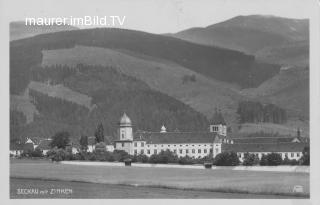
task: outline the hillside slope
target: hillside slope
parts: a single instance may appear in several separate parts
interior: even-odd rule
[[[34,36],[41,34],[56,32],[62,31],[75,30],[80,29],[78,28],[73,26],[67,25],[53,25],[49,26],[45,25],[44,26],[34,25],[25,25],[25,22],[21,21],[17,21],[15,22],[10,22],[9,28],[10,30],[10,41],[26,38]]]
[[[238,101],[249,99],[268,101],[276,92],[264,99],[256,95],[241,92],[241,87],[252,87],[261,85],[265,82],[279,75],[277,66],[257,63],[253,57],[242,53],[218,48],[199,45],[173,38],[133,31],[114,29],[89,29],[91,30],[71,31],[39,35],[28,39],[24,39],[11,42],[10,69],[10,93],[16,95],[24,93],[32,81],[44,83],[51,82],[53,86],[59,90],[59,85],[70,90],[69,94],[78,93],[88,96],[97,107],[92,111],[72,100],[68,100],[62,95],[49,96],[49,92],[31,92],[32,97],[37,98],[34,102],[39,113],[33,122],[26,125],[22,129],[24,134],[35,135],[40,133],[45,136],[53,134],[56,130],[67,129],[76,135],[85,134],[92,135],[96,125],[101,120],[106,127],[106,133],[114,136],[117,120],[125,109],[136,124],[137,129],[155,130],[159,129],[159,124],[165,123],[170,131],[176,128],[183,130],[206,130],[208,126],[208,119],[215,107],[221,108],[229,124],[236,126],[236,109]],[[296,112],[295,118],[300,115]],[[51,108],[60,108],[55,110]]]
[[[219,107],[223,112],[229,123],[235,123],[235,110],[238,102],[244,99],[238,92],[238,88],[222,82],[211,79],[184,67],[172,62],[143,55],[138,55],[128,51],[118,51],[107,49],[94,47],[76,46],[75,48],[67,49],[49,50],[43,51],[43,57],[42,66],[50,66],[58,64],[67,65],[73,67],[79,64],[111,66],[123,73],[134,77],[144,82],[153,89],[169,95],[192,107],[196,110],[204,114],[209,118],[213,115],[215,107]],[[183,79],[187,76],[191,76],[195,75],[195,81],[190,81],[184,82]]]
[[[267,79],[279,72],[279,66],[266,64],[260,64],[256,62],[253,56],[247,55],[240,52],[230,50],[199,45],[184,41],[175,38],[135,31],[118,29],[90,29],[86,30],[80,30],[39,35],[32,38],[15,41],[11,42],[10,56],[11,86],[11,93],[18,93],[23,91],[29,82],[28,75],[28,70],[33,65],[40,64],[42,60],[41,51],[64,48],[71,48],[77,45],[100,47],[104,48],[128,50],[132,52],[170,61],[217,80],[228,82],[233,84],[237,84],[243,87],[253,87],[257,86]]]
[[[208,122],[205,116],[195,111],[188,106],[166,95],[150,89],[145,83],[132,77],[123,74],[111,67],[78,65],[75,69],[71,68],[58,70],[59,75],[46,75],[52,69],[57,69],[57,67],[42,67],[47,71],[43,72],[36,70],[32,73],[32,79],[37,79],[39,82],[32,82],[29,86],[29,96],[38,112],[31,123],[26,123],[21,125],[16,128],[17,131],[10,138],[14,138],[19,136],[48,137],[61,130],[69,131],[74,138],[84,135],[93,135],[95,129],[98,123],[102,122],[105,129],[105,135],[116,137],[117,125],[119,118],[124,111],[130,116],[134,123],[134,129],[155,130],[159,129],[164,122],[169,130],[179,129],[182,130],[206,130],[208,126]],[[91,105],[96,105],[90,110],[85,104],[81,103],[85,99],[91,99]],[[55,81],[56,85],[47,85],[42,82]],[[62,84],[69,87],[62,86]]]
[[[205,45],[217,46],[230,49],[242,51],[249,54],[257,55],[260,60],[271,63],[278,63],[305,66],[308,65],[308,58],[309,52],[305,47],[309,48],[309,23],[307,19],[291,19],[272,16],[252,15],[250,16],[238,16],[223,22],[211,25],[204,28],[192,28],[170,35],[177,38]]]

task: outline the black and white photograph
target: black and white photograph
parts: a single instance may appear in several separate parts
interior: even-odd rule
[[[320,105],[319,84],[319,28],[319,0],[114,0],[68,1],[48,0],[8,1],[0,0],[1,26],[7,28],[2,49],[8,50],[8,58],[2,57],[4,74],[1,91],[8,103],[3,112],[7,120],[1,123],[6,132],[2,133],[4,166],[8,173],[2,186],[7,186],[7,196],[8,202],[31,203],[33,199],[62,199],[69,204],[75,199],[184,199],[188,204],[188,199],[262,199],[287,199],[292,204],[310,204],[317,197],[312,190],[313,185],[319,178],[313,169],[319,170],[313,162],[318,160],[319,132],[319,113],[316,107]]]

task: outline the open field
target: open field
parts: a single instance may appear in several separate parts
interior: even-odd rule
[[[88,166],[69,165],[54,163],[41,163],[37,162],[33,163],[29,161],[26,163],[18,162],[20,163],[12,162],[10,168],[10,176],[17,178],[40,179],[79,182],[89,182],[102,184],[117,185],[145,186],[159,188],[173,188],[185,190],[201,191],[220,192],[226,193],[265,194],[276,196],[274,195],[283,195],[293,197],[298,195],[291,192],[296,184],[304,187],[304,193],[299,194],[299,196],[305,197],[309,197],[309,174],[303,173],[289,173],[267,172],[245,171],[235,171],[226,169],[212,170],[185,169],[167,168],[151,168],[129,167]]]
[[[57,181],[51,180],[31,179],[11,178],[10,181],[10,198],[14,199],[29,198],[86,198],[115,199],[124,198],[133,199],[150,198],[148,199],[157,198],[178,199],[187,198],[191,199],[202,198],[225,198],[232,199],[255,198],[255,199],[262,198],[276,198],[285,199],[290,198],[290,196],[272,195],[245,194],[239,193],[229,193],[205,191],[190,190],[172,189],[152,187],[144,187],[134,186],[118,185],[102,184],[82,182]],[[20,189],[38,189],[38,194],[24,191],[25,195],[18,191]],[[63,189],[66,191],[58,193],[57,190],[61,190]],[[41,194],[40,191],[44,191],[48,189],[47,193],[43,192]]]

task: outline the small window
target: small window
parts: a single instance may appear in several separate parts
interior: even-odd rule
[[[170,147],[170,145],[167,146]]]
[[[198,153],[201,153],[201,149],[198,149]]]
[[[188,144],[185,145],[188,146]]]
[[[137,150],[135,148],[134,153],[136,156],[137,154]]]
[[[137,147],[137,142],[135,142],[134,145],[134,147]]]
[[[144,154],[144,150],[141,150],[141,154]]]
[[[157,154],[157,150],[155,148],[154,153],[155,154]]]
[[[122,135],[122,139],[124,139],[124,133],[122,133],[121,137]]]
[[[122,147],[124,147],[124,143],[122,143]]]
[[[188,148],[187,150],[186,148],[186,154],[190,153],[189,152]]]
[[[141,147],[144,147],[144,142],[141,142]]]
[[[213,153],[213,149],[211,147],[210,152],[211,153]]]
[[[157,147],[156,143],[154,146],[155,147]]]
[[[173,146],[176,147],[176,145]]]
[[[148,154],[150,154],[150,150],[148,148],[147,153]]]
[[[195,149],[192,149],[192,153],[195,153]]]
[[[164,145],[161,145],[162,148]]]
[[[300,157],[300,153],[297,153],[297,157]]]
[[[204,149],[204,153],[207,153],[207,149]]]
[[[182,149],[179,150],[180,154],[182,154]]]
[[[294,157],[294,153],[291,153],[291,157]]]

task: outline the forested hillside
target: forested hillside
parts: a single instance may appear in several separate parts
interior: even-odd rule
[[[65,85],[74,90],[78,90],[91,97],[96,108],[91,111],[84,106],[59,98],[52,97],[42,93],[32,90],[28,91],[31,99],[39,113],[33,123],[25,124],[18,113],[12,111],[12,119],[11,124],[17,131],[12,133],[12,138],[18,137],[20,133],[26,136],[51,136],[56,132],[60,130],[67,130],[75,136],[86,135],[93,135],[96,125],[101,122],[105,128],[105,134],[115,137],[119,119],[124,111],[129,115],[134,124],[134,129],[153,130],[159,130],[164,122],[169,130],[173,131],[175,129],[189,131],[200,130],[205,131],[208,127],[208,122],[205,116],[195,111],[188,106],[164,94],[152,90],[144,83],[138,80],[120,73],[115,69],[110,67],[79,65],[74,68],[63,66],[56,66],[43,68],[37,67],[32,69],[31,79],[43,82],[57,83]]]
[[[244,87],[253,87],[257,86],[267,79],[275,75],[279,70],[279,66],[264,64],[258,64],[255,60],[253,56],[247,55],[240,52],[224,49],[200,45],[170,37],[129,30],[115,29],[90,29],[86,30],[80,30],[39,35],[31,38],[14,41],[10,43],[10,71],[11,73],[10,90],[12,94],[21,93],[26,87],[29,81],[29,76],[30,68],[34,65],[40,64],[42,58],[41,51],[45,50],[74,47],[76,45],[94,46],[107,48],[128,50],[133,52],[164,59],[174,62],[215,79],[237,84]]]
[[[285,110],[273,104],[263,104],[259,102],[249,101],[242,101],[244,102],[240,102],[238,106],[237,113],[239,116],[239,123],[263,123],[261,122],[267,123],[284,124],[287,120],[287,115]]]

